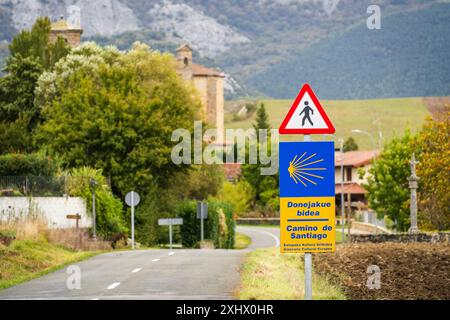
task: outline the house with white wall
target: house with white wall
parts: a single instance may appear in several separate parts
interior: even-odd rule
[[[335,152],[335,190],[337,207],[341,207],[341,195],[343,192],[345,205],[353,210],[368,210],[367,192],[362,185],[362,184],[366,182],[367,174],[371,167],[374,159],[379,153],[378,149],[373,151],[352,151],[343,153],[339,152]],[[363,178],[361,178],[359,172],[362,168],[366,173]],[[341,168],[343,165],[343,174],[341,174]]]

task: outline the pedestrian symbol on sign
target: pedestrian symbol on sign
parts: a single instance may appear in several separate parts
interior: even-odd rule
[[[304,114],[304,116],[302,120],[302,127],[305,125],[305,121],[308,120],[312,127],[314,125],[310,117],[310,112],[312,116],[314,114],[314,110],[309,106],[309,102],[307,101],[306,101],[304,102],[305,106],[302,111],[299,115],[302,116],[300,115]]]

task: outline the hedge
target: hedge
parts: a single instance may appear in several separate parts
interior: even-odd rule
[[[49,177],[54,176],[58,169],[58,163],[53,159],[41,153],[32,153],[30,154],[8,154],[0,155],[0,176],[42,176]]]
[[[204,236],[205,240],[211,240],[214,244],[215,248],[219,248],[230,249],[234,248],[235,236],[235,222],[233,218],[233,213],[230,205],[226,203],[217,201],[208,201],[208,217],[204,222]],[[177,207],[177,217],[183,218],[183,224],[181,227],[181,240],[184,247],[192,248],[199,247],[200,239],[200,221],[197,217],[197,201],[184,201]]]

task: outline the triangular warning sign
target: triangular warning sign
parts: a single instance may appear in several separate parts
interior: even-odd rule
[[[283,121],[279,129],[279,134],[331,134],[335,132],[335,129],[313,91],[309,85],[305,84],[300,91],[297,97],[291,107],[286,117]]]

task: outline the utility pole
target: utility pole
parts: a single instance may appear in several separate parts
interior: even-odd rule
[[[338,139],[340,146],[339,153],[340,151],[340,166],[341,186],[341,215],[342,221],[341,219],[342,235],[342,242],[345,242],[345,216],[344,195],[344,148],[343,150],[344,144],[344,140],[342,137]],[[335,135],[333,134],[325,134],[325,136],[330,136],[335,137]]]
[[[344,194],[344,153],[343,146],[344,142],[343,138],[339,138],[340,147],[340,151],[341,159],[340,157],[341,163],[340,167],[341,177],[341,203],[342,231],[342,241],[344,244],[345,240],[345,215]]]
[[[416,164],[418,164],[415,158],[415,154],[413,153],[410,163],[411,169],[411,175],[408,179],[411,196],[410,194],[410,213],[411,225],[408,231],[411,234],[415,234],[419,232],[417,221],[417,193],[419,177],[417,177],[416,172]]]

